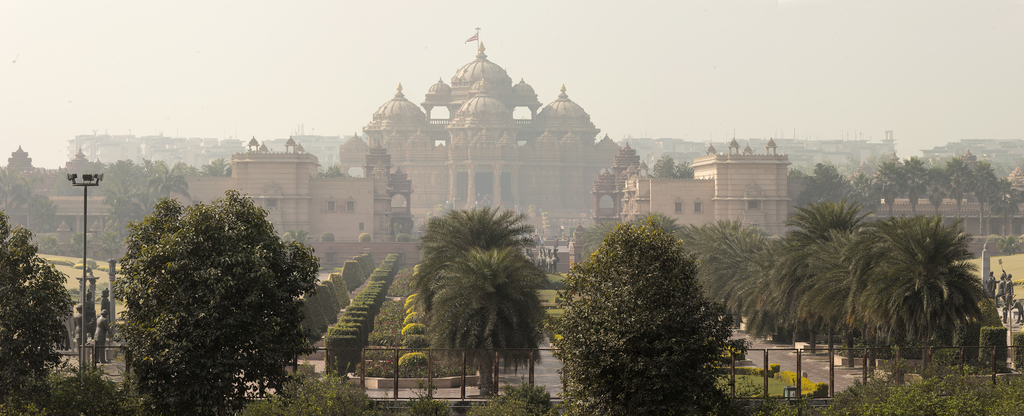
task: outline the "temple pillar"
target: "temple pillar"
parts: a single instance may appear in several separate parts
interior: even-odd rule
[[[475,166],[472,164],[467,164],[468,175],[468,180],[467,201],[466,208],[471,209],[475,207],[476,201],[475,176]]]
[[[508,202],[517,206],[520,204],[521,200],[519,192],[519,165],[513,165],[511,171],[512,169],[510,182],[511,184],[511,193],[513,197],[513,200]]]
[[[503,167],[500,163],[493,166],[494,175],[493,180],[494,183],[493,190],[492,206],[501,206],[502,202],[502,198],[501,175]]]

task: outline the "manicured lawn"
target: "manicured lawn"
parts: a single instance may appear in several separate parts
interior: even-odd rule
[[[1020,286],[1024,280],[1024,253],[1011,256],[994,256],[990,257],[990,270],[994,272],[996,278],[1000,277],[1002,270],[1006,270],[1007,273],[1014,275],[1013,280],[1016,286]],[[982,266],[982,262],[980,258],[976,258],[968,261],[978,267],[977,268],[976,276],[981,280]],[[1021,288],[1015,288],[1015,299],[1020,299],[1024,298],[1024,290]],[[1000,269],[999,260],[1004,261]]]
[[[763,393],[763,377],[748,375],[736,375],[736,397],[748,397],[761,396]],[[774,378],[768,378],[768,390],[770,396],[782,396],[784,387],[787,385],[781,381]],[[724,375],[718,379],[718,387],[728,394],[729,390],[728,382],[730,378],[729,375]]]
[[[557,295],[557,290],[538,290],[541,303],[554,303],[555,299]]]

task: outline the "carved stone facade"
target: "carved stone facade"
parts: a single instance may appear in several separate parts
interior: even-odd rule
[[[543,108],[532,87],[523,81],[514,84],[503,68],[489,61],[481,44],[476,59],[457,70],[449,85],[440,80],[429,89],[423,103],[418,106],[407,99],[400,84],[394,98],[380,106],[364,130],[369,139],[369,144],[353,139],[341,146],[338,165],[342,170],[357,166],[358,154],[376,146],[384,147],[391,155],[390,161],[405,174],[416,179],[416,192],[408,202],[410,215],[421,215],[441,204],[462,208],[486,205],[521,208],[533,205],[550,213],[553,218],[582,218],[589,209],[589,184],[596,179],[601,167],[620,147],[609,138],[596,139],[599,132],[581,106],[569,99],[564,86],[555,100]]]
[[[700,225],[721,220],[738,220],[747,226],[759,227],[772,234],[784,233],[784,224],[789,213],[792,197],[789,193],[788,174],[789,161],[786,155],[778,155],[773,142],[769,141],[765,154],[757,154],[748,146],[741,151],[738,143],[734,140],[728,145],[728,153],[717,153],[713,147],[708,147],[708,154],[693,160],[694,179],[653,179],[648,174],[646,165],[642,164],[633,149],[626,144],[615,157],[612,170],[606,170],[594,184],[594,219],[598,221],[607,220],[628,221],[651,212],[661,212],[676,219],[682,225]]]

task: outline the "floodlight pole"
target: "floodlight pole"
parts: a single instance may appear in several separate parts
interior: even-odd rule
[[[86,301],[86,283],[88,279],[87,246],[88,225],[87,218],[87,198],[89,186],[98,186],[103,177],[102,174],[83,174],[81,183],[76,182],[78,175],[69,173],[66,178],[71,182],[73,186],[79,186],[83,187],[83,261],[83,275],[81,279],[80,292],[80,304],[82,308],[82,321],[79,329],[81,333],[79,344],[79,365],[80,375],[84,374],[85,363],[86,359],[85,354],[85,346],[87,338],[86,329],[85,303]]]

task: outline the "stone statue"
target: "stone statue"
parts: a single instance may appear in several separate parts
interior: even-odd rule
[[[107,363],[105,349],[106,341],[108,337],[109,330],[109,326],[107,317],[109,313],[108,309],[103,309],[97,322],[96,326],[96,330],[94,338],[95,347],[93,357],[93,362],[98,362]]]
[[[104,289],[101,293],[101,308],[100,306],[101,311],[110,311],[110,298],[109,289]]]
[[[82,306],[81,304],[77,304],[75,308],[76,311],[73,318],[74,322],[74,327],[73,342],[72,346],[77,346],[81,344],[82,340],[83,321]]]
[[[994,298],[995,294],[993,293],[995,280],[994,273],[990,271],[990,273],[982,279],[982,285],[985,292],[986,296],[990,298]]]
[[[1006,287],[1006,281],[1002,279],[1001,278],[998,284],[998,290],[996,295],[997,299],[999,299],[1003,298],[1005,293]]]
[[[558,274],[557,267],[559,259],[558,258],[558,248],[559,247],[555,246],[552,253],[552,257],[551,274]]]
[[[86,304],[83,310],[84,319],[87,336],[91,338],[95,332],[96,322],[96,313],[94,299],[95,299],[93,290],[88,290],[86,297]]]

